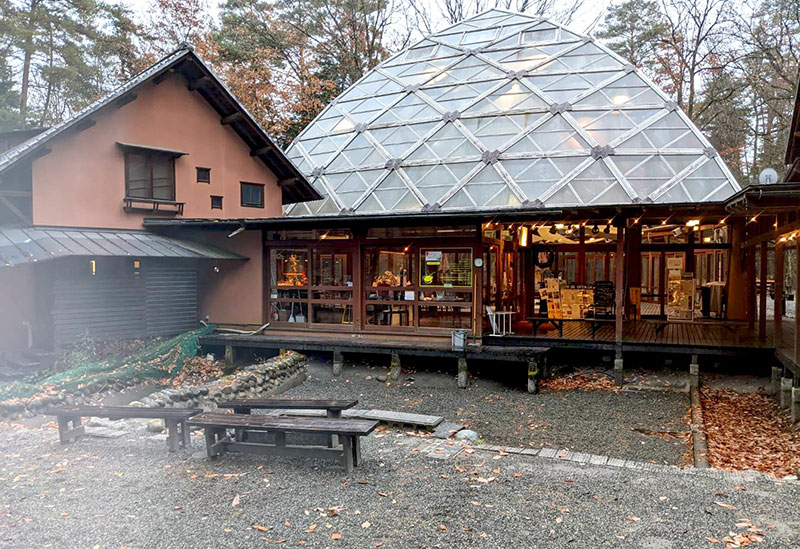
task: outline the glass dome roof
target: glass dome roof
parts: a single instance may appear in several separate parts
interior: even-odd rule
[[[432,35],[381,63],[327,106],[290,146],[287,154],[325,198],[286,207],[287,215],[371,214],[402,211],[527,209],[638,203],[681,203],[723,200],[741,189],[712,146],[676,104],[631,65],[592,38],[575,33],[545,19],[493,9]]]

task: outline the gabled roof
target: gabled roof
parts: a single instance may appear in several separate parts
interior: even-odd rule
[[[46,151],[46,145],[54,138],[73,128],[79,128],[92,123],[91,117],[109,105],[120,105],[134,98],[137,88],[149,82],[159,82],[173,72],[180,73],[188,82],[189,88],[200,94],[238,134],[250,149],[252,156],[258,156],[278,177],[282,190],[284,204],[321,198],[302,174],[271,139],[248,111],[235,97],[225,85],[189,46],[182,46],[107,95],[91,104],[67,120],[44,131],[0,155],[0,175],[21,161]]]
[[[631,65],[603,45],[548,20],[494,8],[436,33],[386,60],[335,99],[293,142],[287,153],[325,199],[286,207],[288,215],[350,215],[419,211],[488,211],[500,208],[529,209],[632,204],[721,202],[741,188],[712,146],[675,103]]]

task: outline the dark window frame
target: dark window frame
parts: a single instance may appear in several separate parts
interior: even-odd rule
[[[197,166],[196,169],[196,179],[197,183],[202,183],[211,184],[211,168]],[[207,179],[201,179],[201,171],[207,174]]]
[[[240,182],[240,203],[242,207],[261,208],[263,209],[265,206],[265,184],[256,183],[248,182]],[[260,188],[260,203],[245,203],[244,190],[245,186]]]
[[[176,201],[175,157],[169,153],[158,151],[148,151],[143,149],[137,150],[126,151],[124,155],[125,171],[125,199],[155,200]],[[148,196],[136,196],[131,194],[130,186],[131,176],[130,172],[132,167],[131,158],[133,155],[146,157],[146,164],[149,175],[147,182],[147,192]],[[153,164],[154,158],[163,161],[168,162],[168,171],[171,194],[169,198],[156,198],[154,195],[154,183]]]
[[[212,195],[210,196],[211,204],[211,209],[223,209],[223,196],[217,195]],[[219,199],[219,204],[217,207],[215,204],[215,199]]]

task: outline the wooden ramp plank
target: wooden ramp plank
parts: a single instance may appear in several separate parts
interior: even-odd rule
[[[439,425],[445,418],[437,416],[382,410],[356,409],[342,410],[342,417],[352,419],[365,419],[374,420],[384,423],[393,424],[412,425],[429,429],[433,429]],[[274,415],[279,415],[313,417],[325,417],[325,410],[305,410],[293,409],[291,410],[276,410]]]

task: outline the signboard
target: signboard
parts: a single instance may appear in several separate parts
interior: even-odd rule
[[[425,252],[425,261],[427,265],[437,265],[441,264],[442,258],[442,251],[436,251],[430,250]]]
[[[613,282],[609,281],[596,281],[594,287],[594,304],[595,316],[605,316],[610,315],[613,313],[615,301],[615,291]]]

